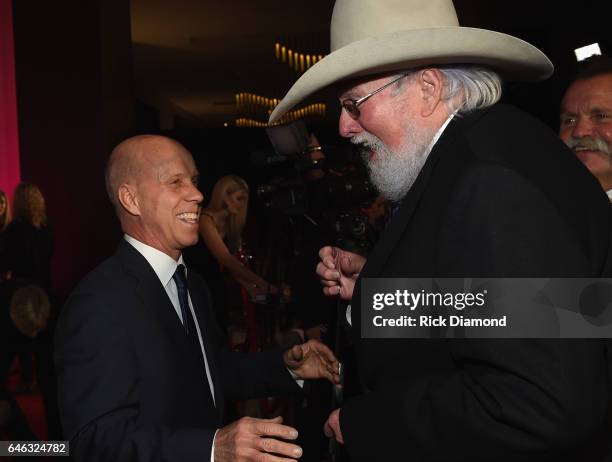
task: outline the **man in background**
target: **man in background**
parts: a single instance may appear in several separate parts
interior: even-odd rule
[[[565,92],[561,105],[560,124],[560,138],[573,150],[576,155],[597,179],[612,200],[612,58],[602,55],[595,55],[580,63],[578,75]]]

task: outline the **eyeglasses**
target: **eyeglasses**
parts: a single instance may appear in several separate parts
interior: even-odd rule
[[[378,93],[382,91],[386,88],[397,82],[408,75],[406,72],[399,77],[389,82],[381,87],[366,95],[356,100],[350,98],[344,99],[341,103],[342,108],[354,119],[356,120],[360,117],[360,113],[359,106],[371,97]]]

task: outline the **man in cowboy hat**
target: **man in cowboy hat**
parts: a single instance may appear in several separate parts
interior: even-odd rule
[[[331,53],[312,67],[297,81],[271,115],[271,123],[309,95],[331,84],[340,86],[340,134],[361,148],[372,180],[385,197],[396,204],[394,214],[367,260],[338,248],[323,247],[317,269],[326,294],[352,301],[346,319],[352,323],[360,376],[365,394],[347,400],[329,416],[325,430],[345,445],[353,461],[528,460],[604,460],[612,433],[603,425],[608,415],[608,352],[603,340],[447,340],[361,339],[361,279],[400,277],[597,277],[610,274],[609,259],[612,225],[606,198],[596,182],[550,129],[514,107],[496,104],[501,95],[502,78],[537,82],[553,74],[553,65],[541,51],[521,40],[498,32],[460,27],[451,0],[336,0],[331,27]]]

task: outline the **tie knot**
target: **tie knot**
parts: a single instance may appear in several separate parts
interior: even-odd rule
[[[186,288],[187,286],[187,282],[185,272],[185,266],[181,264],[179,264],[176,269],[175,274],[174,272],[173,278],[175,282],[179,288]]]

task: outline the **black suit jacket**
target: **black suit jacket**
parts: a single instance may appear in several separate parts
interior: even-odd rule
[[[202,333],[215,390],[216,408],[212,403],[208,383],[199,358],[189,346],[181,323],[159,279],[144,257],[127,242],[122,242],[117,253],[88,275],[72,293],[61,315],[56,333],[56,356],[60,408],[65,435],[71,442],[71,453],[77,461],[209,461],[214,432],[220,425],[225,397],[255,397],[299,389],[285,368],[280,351],[249,356],[222,348],[204,281],[191,270],[188,274],[190,295]]]
[[[608,353],[604,340],[368,340],[360,338],[360,292],[358,283],[352,302],[352,319],[360,373],[366,393],[343,404],[340,425],[352,460],[485,461],[603,460],[612,434],[605,426],[609,406]],[[515,108],[500,105],[465,116],[455,116],[430,154],[420,174],[362,270],[361,277],[610,277],[610,240],[612,233],[609,203],[596,180],[548,128]]]

